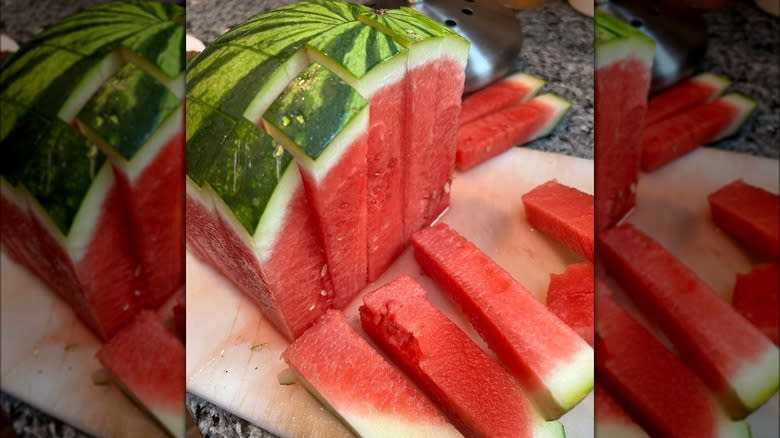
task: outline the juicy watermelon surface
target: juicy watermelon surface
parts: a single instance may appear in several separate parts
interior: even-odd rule
[[[593,333],[594,323],[594,273],[593,266],[589,264],[571,264],[562,274],[551,274],[549,288],[547,294],[547,306],[552,312],[573,329],[592,346],[594,345]]]
[[[780,345],[780,270],[777,264],[762,264],[754,267],[749,273],[737,276],[736,284],[732,298],[732,304],[736,310],[777,345]]]

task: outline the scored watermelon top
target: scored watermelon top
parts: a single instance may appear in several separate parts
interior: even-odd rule
[[[125,153],[133,149],[131,145],[150,135],[157,127],[152,112],[182,106],[179,98],[171,99],[169,89],[184,69],[184,10],[179,6],[148,1],[129,3],[108,3],[72,15],[41,32],[0,65],[0,111],[3,115],[0,125],[0,174],[4,183],[30,194],[62,235],[68,236],[80,210],[90,192],[105,161],[104,154],[77,129],[74,119],[79,112],[91,119],[94,129],[107,144]],[[113,113],[99,124],[97,112],[109,110]],[[124,88],[110,92],[111,86],[121,82]],[[126,115],[133,115],[132,123],[123,122]]]
[[[413,45],[429,39],[450,39],[467,46],[467,41],[449,29],[410,9],[376,10],[363,6],[340,1],[308,1],[292,4],[260,14],[231,29],[195,57],[187,68],[187,171],[189,192],[200,191],[202,197],[216,196],[217,204],[225,204],[252,239],[263,239],[263,214],[279,185],[295,179],[283,177],[291,161],[290,153],[278,144],[289,148],[300,157],[315,159],[321,155],[335,136],[349,127],[351,121],[366,109],[368,94],[382,83],[383,77],[369,78],[376,69],[398,59]],[[252,159],[217,162],[216,156],[233,156],[220,151],[237,142]],[[311,88],[295,88],[298,81],[309,84]],[[261,128],[264,118],[271,135]],[[263,248],[267,244],[253,242]]]

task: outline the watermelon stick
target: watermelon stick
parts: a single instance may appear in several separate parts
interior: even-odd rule
[[[749,248],[757,251],[766,257],[776,260],[780,257],[780,196],[737,180],[721,188],[708,196],[712,218],[715,224],[727,233]]]
[[[708,103],[715,99],[731,84],[731,80],[724,76],[707,72],[696,76],[680,83],[652,97],[649,101],[645,122],[648,126],[655,123],[698,106]]]
[[[780,283],[780,272],[777,264],[755,265],[750,273],[743,275],[738,275],[732,301],[734,308],[755,326],[770,338],[776,345],[780,345]]]
[[[561,423],[545,421],[531,405],[509,374],[495,362],[456,325],[425,298],[425,290],[410,277],[400,277],[363,297],[364,305],[359,308],[362,327],[384,352],[434,400],[465,437],[565,437]]]
[[[523,103],[535,96],[546,82],[541,78],[521,72],[516,72],[468,96],[463,100],[460,117],[460,127],[482,117],[514,104]]]
[[[676,347],[686,365],[691,368],[718,397],[733,419],[743,418],[759,407],[775,393],[778,387],[778,348],[762,333],[736,312],[691,270],[659,244],[629,223],[600,233],[600,258],[608,272],[615,277],[644,315],[659,327]]]
[[[739,94],[731,93],[714,101],[661,121],[645,128],[642,140],[642,157],[641,164],[643,171],[652,171],[688,153],[702,145],[712,143],[734,134],[740,129],[756,107],[756,103],[752,100]]]
[[[458,133],[456,156],[456,167],[461,170],[466,170],[517,145],[523,145],[551,133],[559,123],[570,107],[570,103],[558,96],[549,93],[534,98],[525,103],[503,109],[460,127]]]
[[[594,201],[593,196],[551,180],[535,188],[522,196],[522,200],[527,220],[533,227],[558,240],[568,247],[592,262],[594,251]]]
[[[520,383],[533,402],[546,418],[555,419],[572,408],[593,389],[593,350],[576,332],[553,314],[508,273],[474,245],[445,224],[441,223],[433,227],[421,230],[412,237],[415,258],[424,270],[468,319],[483,339]],[[470,270],[463,267],[479,267]]]
[[[606,391],[601,383],[596,383],[594,391],[595,395],[594,399],[595,407],[595,438],[650,438],[644,430],[636,423],[631,418],[615,399]]]
[[[317,399],[346,425],[358,437],[461,437],[459,433],[443,416],[438,410],[399,370],[389,363],[360,336],[346,321],[342,313],[336,310],[329,310],[317,322],[286,349],[282,356],[296,376]]]
[[[594,270],[591,264],[570,264],[562,274],[551,274],[546,300],[548,309],[573,329],[593,347],[594,310],[593,306],[594,294]]]
[[[695,374],[680,361],[678,357],[668,350],[647,330],[607,295],[600,292],[596,295],[599,316],[596,322],[596,367],[599,381],[646,431],[653,437],[675,437],[698,438],[725,437],[750,437],[749,427],[743,422],[733,422],[727,417],[711,394]],[[600,436],[601,418],[598,400],[596,434]]]

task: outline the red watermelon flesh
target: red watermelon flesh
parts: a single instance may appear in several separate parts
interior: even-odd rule
[[[409,277],[401,277],[366,295],[360,313],[362,327],[384,352],[431,397],[459,430],[467,437],[505,437],[564,436],[560,423],[544,421],[531,405],[507,372],[491,359],[460,329],[426,299],[423,288]]]
[[[520,72],[516,72],[468,96],[463,100],[460,118],[461,126],[514,104],[522,103],[534,96],[545,83],[543,79]]]
[[[361,337],[346,321],[342,313],[336,310],[329,310],[317,322],[286,349],[282,356],[306,386],[327,408],[341,419],[356,436],[399,437],[461,436],[453,426],[449,424],[435,406],[396,368],[388,362]]]
[[[754,266],[753,270],[747,274],[737,276],[732,302],[734,308],[775,343],[780,346],[780,272],[777,264],[764,264]]]
[[[652,171],[690,152],[700,146],[714,142],[733,134],[739,129],[755,108],[755,102],[743,96],[733,93],[706,104],[699,106],[649,126],[645,129],[642,140],[642,169],[646,171]]]
[[[173,318],[175,333],[183,343],[185,342],[186,328],[186,320],[185,293],[183,287],[175,295],[176,302],[173,308]]]
[[[467,170],[515,146],[525,144],[538,138],[549,134],[557,125],[568,110],[570,103],[562,98],[549,93],[534,98],[527,102],[503,109],[462,126],[457,131],[456,167],[461,170]]]
[[[593,383],[593,350],[580,336],[531,295],[519,282],[470,242],[441,222],[434,227],[423,229],[412,237],[415,258],[423,269],[466,316],[472,325],[518,381],[546,418],[557,418],[570,409],[591,391]]]
[[[552,312],[573,329],[593,347],[594,311],[594,273],[593,266],[589,264],[572,264],[561,274],[551,274],[550,283],[547,294],[547,306]]]
[[[114,165],[116,178],[125,195],[129,210],[145,285],[142,296],[145,308],[157,308],[184,283],[184,200],[182,194],[184,190],[184,166],[182,160],[184,153],[184,131],[183,126],[169,138],[150,161],[138,175],[131,176],[120,166]]]
[[[597,383],[594,390],[595,394],[594,402],[595,406],[595,436],[598,438],[649,438],[649,435],[638,425],[631,418],[614,398],[604,389],[602,384]]]
[[[620,404],[651,436],[664,437],[708,438],[713,437],[750,437],[746,423],[730,421],[706,387],[702,384],[697,375],[683,364],[678,357],[668,350],[646,329],[610,298],[599,293],[597,297],[598,319],[596,323],[596,367],[599,381]],[[600,407],[597,399],[597,421],[601,422]],[[597,435],[600,425],[596,423]]]
[[[742,418],[757,408],[778,389],[778,364],[779,359],[777,347],[722,299],[691,270],[655,241],[628,223],[604,232],[600,235],[600,258],[609,273],[617,279],[643,314],[662,330],[680,353],[683,360],[718,397],[732,418]]]
[[[527,220],[535,228],[554,238],[592,262],[594,258],[594,203],[593,196],[551,180],[535,188],[522,196],[523,203]]]
[[[85,198],[83,210],[90,213],[81,215],[73,226],[70,236],[66,238],[35,210],[41,207],[32,206],[3,182],[2,201],[2,233],[4,246],[51,289],[66,301],[85,324],[101,339],[107,340],[138,311],[141,303],[138,295],[137,260],[126,217],[127,211],[122,194],[115,182],[110,166],[104,165],[99,171],[89,195]]]
[[[155,312],[143,310],[125,327],[98,351],[97,358],[126,392],[146,409],[174,436],[184,436],[185,420],[184,392],[185,388],[184,345],[176,336],[166,329]]]
[[[708,196],[713,223],[744,245],[773,260],[777,260],[780,256],[780,197],[763,189],[747,184],[739,179],[723,187]]]
[[[662,120],[681,113],[714,100],[732,83],[728,78],[712,73],[703,73],[684,81],[654,96],[649,100],[646,117],[646,125],[651,125]]]

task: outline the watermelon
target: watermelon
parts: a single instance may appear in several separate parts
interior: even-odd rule
[[[776,263],[758,265],[754,266],[750,273],[737,276],[736,284],[732,299],[732,304],[736,311],[742,315],[776,344],[780,346],[780,271]]]
[[[511,105],[525,102],[536,94],[546,82],[541,78],[521,72],[516,72],[466,97],[463,101],[459,120],[461,126]]]
[[[536,187],[522,196],[522,200],[528,222],[535,228],[560,241],[565,245],[592,262],[594,258],[594,200],[593,196],[551,180]]]
[[[183,71],[182,55],[184,36],[183,7],[143,1],[131,4],[109,3],[72,15],[41,32],[4,63],[0,78],[0,108],[3,114],[0,135],[3,158],[0,173],[3,209],[2,238],[11,253],[63,298],[98,336],[107,340],[142,307],[155,307],[174,291],[183,281],[182,244],[181,189],[181,141],[177,149],[175,139],[183,127],[181,96],[184,84],[174,79]],[[114,161],[114,147],[139,158],[135,165],[139,193],[134,199],[127,188],[127,179]],[[99,136],[83,130],[79,117],[92,124]],[[157,179],[167,182],[163,191],[158,190]],[[167,286],[149,289],[148,285],[163,283]],[[147,228],[139,229],[139,216]],[[153,248],[153,252],[138,252],[143,248]]]
[[[419,210],[406,221],[412,189],[431,194],[425,184],[438,187],[436,209],[442,209],[448,201],[439,193],[451,176],[453,159],[436,155],[452,149],[433,142],[433,134],[443,131],[430,125],[428,142],[409,147],[414,124],[428,115],[405,119],[416,102],[409,89],[423,85],[444,90],[440,100],[449,102],[454,89],[459,105],[468,46],[464,38],[410,9],[375,11],[367,7],[341,2],[298,2],[256,16],[225,33],[189,63],[187,75],[187,242],[194,253],[215,267],[257,302],[278,330],[292,341],[329,308],[343,308],[368,281],[380,276],[408,242],[406,222],[430,223],[426,209]],[[425,63],[435,74],[413,80],[413,71]],[[409,179],[410,165],[436,171]],[[461,70],[439,75],[439,71],[454,63]]]
[[[734,134],[743,126],[756,107],[756,103],[744,96],[736,93],[730,93],[714,101],[694,108],[658,122],[647,127],[644,132],[642,140],[642,169],[646,171],[652,171],[688,153],[701,145],[712,143]]]
[[[601,230],[612,226],[625,216],[634,206],[636,201],[636,187],[640,167],[642,134],[650,85],[652,62],[655,52],[655,42],[628,24],[597,7],[595,14],[595,128],[595,192],[599,194],[596,198],[596,229]]]
[[[128,395],[143,406],[172,436],[183,437],[185,430],[185,414],[184,397],[185,387],[184,344],[164,326],[155,312],[148,310],[141,310],[138,315],[98,351],[97,358],[109,372],[113,378]]]
[[[399,367],[408,375],[435,401],[450,420],[465,436],[492,437],[565,436],[559,422],[546,422],[531,405],[506,371],[491,359],[460,329],[426,299],[423,288],[409,277],[401,277],[364,296],[360,310],[361,325],[366,332]]]
[[[357,436],[398,437],[461,436],[453,426],[449,424],[438,410],[401,372],[388,362],[348,325],[342,313],[337,310],[329,310],[316,323],[285,350],[282,356],[294,372],[298,380]]]
[[[732,418],[739,419],[749,414],[775,393],[778,387],[778,348],[762,333],[736,312],[691,270],[659,244],[629,223],[603,232],[600,236],[600,255],[605,267],[620,283],[643,313],[661,329],[679,351],[682,359],[718,397]]]
[[[748,184],[741,180],[737,180],[708,195],[711,215],[714,223],[728,234],[747,247],[773,260],[780,258],[780,199],[778,195]]]
[[[631,418],[614,398],[604,389],[602,384],[598,383],[594,387],[595,420],[595,438],[649,438],[649,435],[638,425]]]
[[[173,308],[173,312],[174,332],[184,344],[185,343],[186,333],[186,318],[185,295],[183,287],[175,295],[176,302]]]
[[[730,79],[724,76],[707,72],[699,74],[676,85],[650,98],[645,121],[648,126],[678,114],[683,113],[698,106],[708,103],[717,98],[731,83]]]
[[[572,328],[593,347],[594,310],[593,306],[594,296],[594,272],[592,264],[570,264],[562,274],[550,274],[550,283],[548,288],[546,301],[549,310]]]
[[[596,322],[596,366],[599,382],[641,426],[650,436],[667,437],[750,437],[749,428],[745,422],[732,422],[696,374],[684,365],[677,356],[665,348],[651,333],[624,310],[611,298],[598,293],[597,298],[598,318]],[[596,432],[599,436],[601,417],[597,414]],[[597,400],[597,410],[601,410]]]
[[[461,170],[466,170],[517,145],[524,145],[538,138],[548,135],[556,127],[571,106],[569,102],[551,93],[536,97],[524,103],[505,108],[460,127],[457,136],[456,167]]]
[[[438,284],[449,299],[453,301],[520,384],[546,418],[555,419],[570,409],[593,389],[593,350],[580,336],[539,302],[514,278],[474,245],[445,224],[441,223],[415,233],[412,239],[415,258],[426,273]]]

